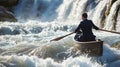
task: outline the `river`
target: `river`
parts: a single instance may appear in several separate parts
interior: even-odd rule
[[[15,7],[14,8],[14,12],[18,20],[19,21],[15,23],[7,22],[1,23],[0,25],[2,32],[0,32],[1,36],[0,37],[0,62],[6,66],[7,67],[119,67],[120,65],[120,50],[115,49],[117,48],[112,48],[111,46],[120,41],[120,35],[106,32],[93,30],[97,38],[102,40],[103,42],[104,40],[103,51],[103,56],[99,57],[89,57],[86,55],[82,55],[76,56],[78,52],[74,48],[75,44],[74,43],[74,38],[75,34],[73,34],[69,36],[62,39],[62,40],[50,42],[50,40],[57,37],[62,36],[74,31],[78,25],[81,20],[81,15],[83,12],[87,12],[89,16],[88,19],[89,19],[93,20],[94,24],[101,28],[112,30],[114,27],[116,31],[120,31],[119,23],[120,9],[118,12],[118,16],[116,19],[116,27],[114,24],[114,20],[110,20],[113,18],[114,13],[117,9],[116,6],[119,5],[120,0],[116,1],[111,8],[110,13],[106,19],[106,22],[104,22],[104,26],[102,21],[104,18],[106,6],[109,2],[110,1],[104,0],[20,0],[19,4]]]

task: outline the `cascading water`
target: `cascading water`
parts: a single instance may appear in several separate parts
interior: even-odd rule
[[[5,22],[0,24],[0,35],[0,61],[0,65],[4,65],[7,67],[115,67],[113,66],[118,67],[120,66],[120,60],[119,55],[120,57],[120,51],[110,46],[119,41],[120,41],[120,35],[105,32],[99,31],[93,31],[96,36],[96,37],[104,41],[104,45],[103,56],[95,58],[89,57],[86,56],[88,55],[83,55],[77,56],[80,52],[74,48],[75,44],[74,43],[74,34],[62,39],[62,40],[54,42],[50,42],[51,39],[64,35],[70,32],[73,32],[79,23],[81,19],[81,14],[84,12],[88,12],[89,18],[93,20],[95,24],[101,28],[105,28],[111,30],[114,25],[116,27],[116,31],[120,31],[119,26],[120,13],[120,9],[117,9],[120,4],[119,2],[120,0],[116,0],[116,1],[112,6],[109,15],[107,16],[105,20],[105,13],[107,6],[108,5],[110,1],[106,0],[20,0],[18,5],[15,7],[14,12],[18,20],[18,22],[14,23]],[[113,16],[115,15],[114,12],[117,14],[115,20],[116,18],[116,25],[112,24],[114,23],[112,19],[114,18]],[[105,22],[103,24],[103,18]]]
[[[117,21],[116,20],[117,18],[115,18],[116,14],[120,6],[120,0],[116,1],[111,8],[110,13],[106,21],[105,27],[106,29],[111,30],[111,29],[114,29],[115,31],[116,25],[115,25]],[[118,17],[119,18],[119,17]]]
[[[48,21],[53,21],[57,16],[56,11],[55,11],[62,2],[62,0],[20,0],[20,4],[19,4],[17,8],[16,6],[15,12],[19,20],[20,19],[26,20],[29,19],[27,20],[31,19],[33,20]],[[27,4],[28,3],[30,4]]]
[[[120,26],[120,22],[119,24],[120,20],[119,17],[120,19],[120,9],[119,9],[117,21],[116,26],[116,30],[119,31],[120,31],[120,27],[119,29]]]

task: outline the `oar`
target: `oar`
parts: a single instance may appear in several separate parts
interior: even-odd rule
[[[50,43],[52,41],[57,41],[63,39],[63,38],[68,36],[74,33],[75,32],[72,32],[70,33],[60,37],[55,38],[51,40],[50,39]]]
[[[120,34],[120,32],[111,31],[102,29],[99,30],[109,32],[113,33]]]
[[[52,41],[57,41],[63,39],[63,38],[68,36],[74,33],[75,32],[72,32],[70,33],[60,37],[55,38],[51,40],[50,39],[50,43]],[[120,32],[111,31],[102,29],[99,30],[109,32],[113,33],[120,34]]]

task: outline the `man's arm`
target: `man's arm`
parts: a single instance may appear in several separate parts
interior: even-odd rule
[[[77,28],[76,28],[74,32],[77,33],[77,32],[81,32],[80,29],[81,24],[79,24]]]
[[[94,29],[99,30],[99,28],[95,25],[94,24],[91,20],[90,20]]]

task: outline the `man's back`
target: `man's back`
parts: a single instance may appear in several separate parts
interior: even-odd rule
[[[82,31],[82,36],[77,40],[82,41],[91,41],[95,40],[95,37],[92,31],[92,27],[93,28],[97,30],[100,29],[98,27],[94,25],[92,21],[90,20],[84,19],[86,20],[81,21],[81,22],[78,27],[75,31],[76,32],[80,31],[81,29]]]
[[[90,20],[84,19],[86,20],[83,20],[80,24],[80,29],[82,30],[83,34],[83,36],[88,36],[93,35],[92,28],[96,29],[97,30],[99,29],[94,25],[92,21]]]

